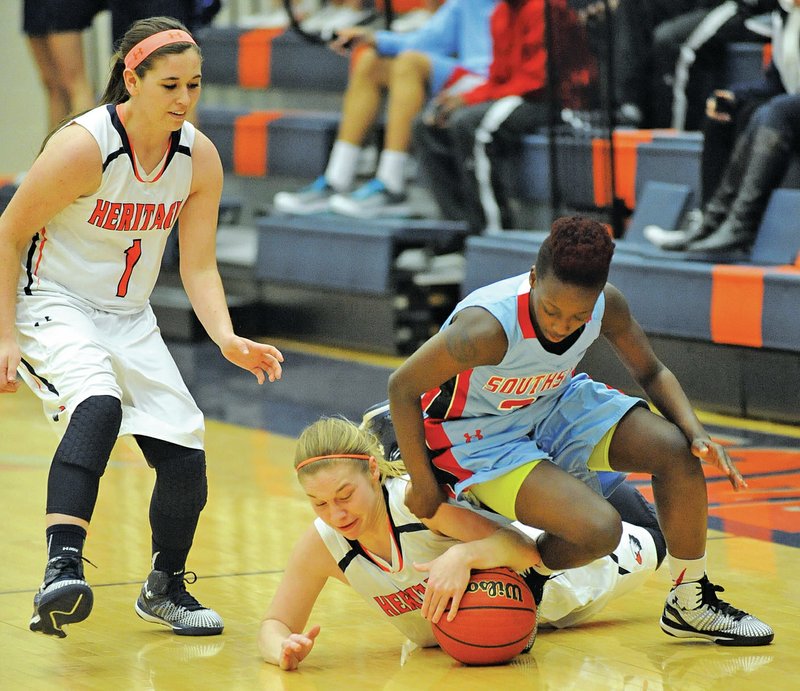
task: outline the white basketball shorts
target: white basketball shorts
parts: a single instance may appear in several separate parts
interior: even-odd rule
[[[111,395],[121,400],[123,415],[119,436],[138,434],[160,439],[191,448],[203,449],[204,420],[162,338],[151,308],[132,314],[117,314],[95,309],[81,300],[67,296],[39,294],[18,299],[16,315],[18,338],[23,360],[19,369],[22,378],[41,400],[45,413],[60,436],[65,431],[72,413],[83,400],[95,395]]]

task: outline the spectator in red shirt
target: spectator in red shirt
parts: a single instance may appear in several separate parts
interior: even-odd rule
[[[487,79],[466,91],[456,88],[445,88],[415,121],[413,138],[415,154],[444,218],[466,220],[472,232],[487,234],[515,227],[501,161],[525,133],[530,133],[547,124],[549,117],[548,60],[544,0],[504,0],[496,6],[491,21],[493,55]],[[575,15],[568,7],[566,0],[551,0],[550,17],[559,85],[557,91],[558,106],[586,107],[581,100],[594,80],[596,67]]]

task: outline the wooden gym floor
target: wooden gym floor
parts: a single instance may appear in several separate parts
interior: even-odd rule
[[[284,380],[261,388],[222,359],[209,343],[171,346],[188,384],[206,414],[210,498],[201,520],[188,567],[200,575],[191,592],[224,615],[226,626],[223,636],[185,639],[137,618],[132,606],[149,567],[148,502],[154,476],[135,449],[120,441],[102,483],[98,503],[85,554],[98,567],[86,566],[95,595],[94,611],[87,621],[67,628],[67,639],[53,639],[27,630],[32,598],[44,567],[43,507],[49,462],[56,443],[30,391],[0,397],[0,503],[5,524],[2,551],[5,563],[0,578],[0,689],[138,690],[227,689],[451,689],[522,688],[549,689],[780,689],[793,687],[800,661],[799,608],[795,594],[800,562],[800,428],[703,415],[715,435],[729,444],[752,488],[735,496],[721,479],[709,478],[710,518],[709,562],[712,579],[724,585],[731,601],[765,619],[777,630],[773,645],[757,648],[730,648],[669,638],[657,624],[669,583],[666,570],[658,571],[642,589],[614,602],[592,622],[577,629],[541,632],[532,652],[503,667],[466,668],[435,648],[403,654],[403,637],[339,583],[328,584],[310,620],[323,626],[314,651],[298,672],[286,673],[261,661],[254,646],[259,621],[277,585],[292,544],[313,516],[290,471],[294,439],[301,428],[323,414],[342,414],[357,420],[362,410],[385,397],[386,377],[399,360],[273,341],[286,355]]]

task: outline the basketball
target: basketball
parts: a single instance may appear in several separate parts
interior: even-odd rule
[[[454,619],[447,622],[447,610],[433,627],[434,633],[442,649],[459,662],[469,665],[492,665],[506,663],[525,649],[536,627],[536,606],[532,593],[521,576],[508,568],[499,568],[473,571],[471,578]]]

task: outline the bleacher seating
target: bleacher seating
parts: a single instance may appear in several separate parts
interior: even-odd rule
[[[494,236],[465,236],[463,230],[435,222],[366,222],[327,216],[292,218],[269,214],[268,202],[277,185],[285,187],[311,179],[323,170],[338,124],[339,110],[293,108],[293,94],[337,94],[346,86],[348,61],[293,34],[276,30],[211,29],[203,38],[205,83],[252,93],[284,94],[279,107],[234,106],[238,101],[224,97],[200,109],[200,125],[218,145],[230,189],[255,191],[259,202],[244,205],[267,215],[243,221],[257,234],[251,274],[270,306],[270,329],[328,342],[388,352],[406,352],[434,331],[460,293],[530,268],[547,224]],[[800,295],[800,269],[794,267],[799,232],[786,220],[799,218],[800,191],[780,190],[774,194],[753,253],[724,263],[696,261],[662,253],[643,241],[640,230],[649,223],[675,227],[687,210],[699,204],[702,135],[669,131],[617,130],[614,138],[616,189],[610,193],[609,145],[603,130],[559,134],[555,141],[556,175],[564,209],[604,216],[617,196],[632,213],[625,238],[619,238],[610,278],[628,297],[634,314],[650,337],[659,355],[679,376],[691,398],[714,410],[789,420],[800,420],[798,391],[786,381],[797,375],[800,329],[792,315]],[[425,292],[394,266],[400,251],[419,246],[434,253],[444,251],[437,243],[444,237],[448,252],[463,245],[467,271],[462,284],[443,296],[441,285]],[[545,134],[528,135],[511,163],[519,203],[544,210],[551,198],[550,147]],[[728,82],[751,78],[764,66],[765,50],[763,44],[733,44],[724,65]],[[587,355],[586,368],[612,384],[631,388],[631,382],[599,344]]]

